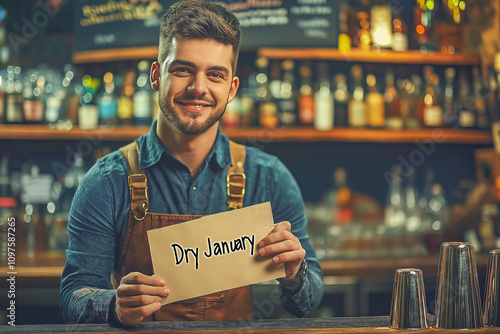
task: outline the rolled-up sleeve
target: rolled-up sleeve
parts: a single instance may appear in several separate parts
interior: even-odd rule
[[[62,274],[60,296],[61,313],[65,322],[76,323],[86,323],[107,322],[110,304],[115,294],[110,278],[115,262],[117,237],[114,220],[116,216],[114,207],[116,203],[115,197],[116,185],[113,185],[107,172],[97,163],[89,171],[82,180],[75,194],[71,208],[68,226],[70,236],[68,248],[66,252],[66,264]]]
[[[280,294],[283,306],[286,310],[297,317],[301,317],[307,315],[318,306],[322,299],[323,295],[323,274],[315,251],[310,243],[307,228],[307,219],[305,215],[304,204],[300,189],[294,178],[288,169],[277,159],[275,165],[275,171],[269,181],[273,185],[272,196],[272,205],[274,218],[276,223],[283,221],[289,221],[291,225],[291,231],[299,240],[303,248],[306,252],[305,258],[306,264],[306,271],[301,287],[296,291],[291,291],[287,289],[280,284]]]

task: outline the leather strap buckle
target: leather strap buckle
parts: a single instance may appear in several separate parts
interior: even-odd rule
[[[143,202],[140,204],[134,209],[133,214],[134,218],[138,221],[140,221],[144,220],[147,214],[148,208],[147,202]]]
[[[227,195],[230,197],[242,198],[244,196],[245,192],[245,187],[246,175],[243,173],[231,173],[227,175]],[[231,188],[231,187],[240,188],[240,193],[232,193]],[[237,176],[241,177],[241,181],[236,181],[230,180],[234,177],[239,177]]]

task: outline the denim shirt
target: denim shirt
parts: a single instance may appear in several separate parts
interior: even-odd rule
[[[70,211],[68,226],[70,235],[68,248],[66,252],[66,263],[62,276],[60,295],[61,314],[66,322],[88,323],[93,322],[107,322],[113,318],[109,315],[111,303],[115,294],[110,278],[113,268],[117,268],[127,227],[130,208],[130,198],[127,180],[128,173],[126,161],[121,151],[115,151],[98,160],[84,176],[75,194]],[[206,215],[227,211],[227,200],[226,185],[227,167],[231,162],[228,138],[219,131],[213,146],[197,175],[193,178],[188,168],[165,149],[156,134],[156,120],[152,125],[149,133],[136,140],[140,149],[139,168],[145,170],[148,182],[149,211],[155,213],[190,215]],[[280,285],[280,299],[283,307],[295,316],[304,316],[320,303],[323,293],[323,276],[316,254],[309,241],[302,197],[297,183],[287,168],[275,157],[252,147],[246,147],[246,159],[244,167],[247,180],[244,201],[244,207],[270,201],[275,222],[290,221],[292,233],[298,238],[306,252],[306,273],[300,288],[291,291]]]

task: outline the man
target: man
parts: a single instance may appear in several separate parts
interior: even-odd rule
[[[239,320],[252,318],[250,288],[245,287],[161,306],[161,302],[171,293],[164,282],[153,275],[146,234],[147,230],[190,220],[200,216],[270,201],[276,225],[273,231],[258,244],[260,255],[273,255],[272,262],[284,263],[286,277],[280,280],[280,295],[283,306],[295,316],[304,316],[319,304],[323,291],[322,273],[315,253],[308,240],[303,203],[299,189],[291,174],[278,159],[256,149],[232,143],[219,131],[219,120],[238,90],[239,80],[235,75],[241,33],[237,18],[219,5],[201,0],[188,0],[175,3],[162,18],[158,60],[152,64],[150,78],[153,89],[158,90],[161,113],[153,123],[149,134],[97,161],[83,179],[74,198],[69,221],[70,240],[61,285],[61,307],[63,318],[68,322],[96,322],[117,321],[127,326],[148,320]],[[225,180],[230,177],[230,189]]]

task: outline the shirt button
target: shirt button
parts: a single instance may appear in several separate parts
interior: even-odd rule
[[[197,190],[197,188],[195,187],[193,187],[193,190]]]

